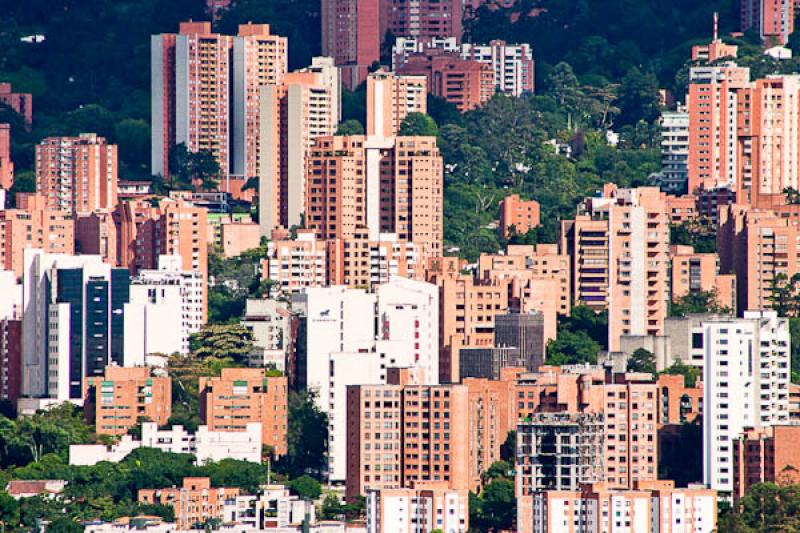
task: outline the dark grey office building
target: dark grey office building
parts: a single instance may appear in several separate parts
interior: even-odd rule
[[[496,380],[500,378],[500,369],[508,367],[516,367],[525,366],[524,361],[520,355],[520,350],[515,347],[483,347],[479,348],[461,348],[459,352],[460,362],[460,379],[470,377],[492,379]]]
[[[524,362],[524,366],[530,371],[537,371],[540,366],[544,364],[545,355],[544,332],[544,318],[541,313],[536,312],[532,313],[513,313],[495,316],[494,347],[514,347],[519,348],[521,357]]]

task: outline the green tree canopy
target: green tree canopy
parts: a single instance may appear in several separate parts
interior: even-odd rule
[[[321,494],[321,484],[314,478],[306,474],[301,476],[290,481],[289,488],[292,493],[307,500],[316,500]]]
[[[345,136],[350,135],[364,135],[365,132],[363,124],[357,119],[348,119],[339,124],[336,135],[341,135]]]
[[[638,348],[632,353],[627,362],[627,371],[632,372],[637,372],[655,374],[656,372],[656,364],[655,357],[653,353],[643,348]]]
[[[398,134],[404,136],[432,136],[434,137],[438,135],[438,128],[434,120],[428,115],[417,112],[412,112],[405,117],[401,123]]]
[[[246,364],[254,346],[254,340],[252,332],[249,328],[240,324],[227,324],[225,325],[207,325],[198,332],[190,336],[190,349],[195,356],[202,360],[211,357],[218,359],[229,358],[240,364]]]

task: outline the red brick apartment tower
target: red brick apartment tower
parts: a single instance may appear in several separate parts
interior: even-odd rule
[[[369,66],[380,59],[380,50],[383,34],[381,27],[381,8],[382,0],[322,0],[321,5],[322,33],[322,55],[334,58],[336,65],[342,67],[343,84],[352,90],[366,79]]]
[[[78,137],[50,137],[43,140],[36,148],[36,182],[37,192],[45,198],[47,209],[65,211],[75,214],[87,214],[97,210],[113,209],[117,203],[117,146],[107,143],[105,139],[94,134],[82,134]]]
[[[151,37],[152,152],[151,161],[153,175],[168,175],[170,152],[176,144],[184,144],[189,151],[209,150],[218,160],[222,176],[228,176],[230,167],[231,93],[230,77],[233,37],[212,33],[210,22],[188,22],[180,23],[179,33],[155,35]]]

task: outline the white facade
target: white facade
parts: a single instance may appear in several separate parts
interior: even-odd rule
[[[777,316],[775,311],[746,311],[743,318],[703,323],[704,368],[703,372],[704,394],[703,455],[704,483],[711,488],[718,490],[722,496],[729,496],[733,489],[733,440],[747,427],[762,428],[777,424],[787,424],[789,419],[790,343],[788,320]]]
[[[686,190],[688,179],[689,133],[689,114],[685,107],[679,105],[677,111],[664,111],[660,118],[661,133],[662,169],[660,175],[660,183],[664,191],[671,193],[678,193]]]
[[[308,289],[304,295],[306,310],[306,361],[298,364],[301,373],[305,368],[305,383],[307,388],[317,393],[316,400],[321,410],[329,415],[329,480],[344,481],[346,477],[346,389],[348,385],[373,385],[386,383],[386,369],[392,367],[411,367],[415,382],[422,384],[438,384],[438,288],[432,284],[400,278],[377,287],[375,295],[360,289],[350,289],[343,287]]]
[[[155,448],[168,453],[182,453],[195,455],[198,465],[212,461],[217,462],[227,458],[244,461],[260,463],[262,450],[262,435],[260,423],[248,423],[245,431],[236,432],[210,431],[207,426],[199,426],[195,434],[189,433],[180,424],[160,431],[156,423],[148,422],[142,424],[142,441],[136,441],[126,434],[118,443],[108,447],[101,445],[71,445],[69,451],[69,464],[91,466],[103,461],[118,463],[132,451],[140,447]]]
[[[268,299],[247,299],[246,304],[245,315],[241,324],[251,330],[253,334],[256,353],[251,354],[251,366],[265,366],[270,362],[279,370],[285,371],[287,358],[292,347],[292,333],[291,329],[292,315],[287,303]]]
[[[23,364],[22,395],[33,397],[46,397],[61,401],[70,400],[69,353],[69,304],[53,303],[51,297],[56,288],[49,274],[57,269],[84,269],[84,281],[87,276],[110,277],[111,266],[104,263],[100,255],[84,255],[48,254],[40,249],[29,248],[24,250],[23,292],[22,299],[23,318],[22,331],[22,354]]]
[[[200,272],[183,270],[180,256],[159,256],[159,270],[143,270],[131,280],[130,299],[132,317],[131,322],[131,336],[127,334],[128,325],[126,322],[126,356],[128,348],[128,340],[132,336],[130,347],[133,359],[144,361],[146,355],[154,353],[172,354],[176,352],[186,356],[189,352],[189,337],[203,327],[203,281]]]
[[[378,306],[378,334],[381,339],[407,343],[412,351],[415,365],[422,373],[418,377],[420,383],[429,384],[438,384],[439,368],[438,364],[439,344],[439,294],[438,287],[430,283],[397,277],[390,282],[377,286],[376,290]]]
[[[0,269],[0,294],[2,294],[2,298],[0,298],[0,320],[11,319],[19,319],[22,315],[22,296],[23,292],[21,284],[17,282],[14,272]]]
[[[445,533],[466,533],[468,526],[468,493],[464,492],[438,487],[434,489],[419,488],[415,489],[373,490],[367,492],[367,533],[427,533],[437,529]]]
[[[309,287],[323,287],[328,284],[327,267],[327,256],[326,241],[318,240],[313,232],[299,231],[295,241],[269,241],[268,246],[268,277],[277,283],[272,290],[277,294],[290,294]]]
[[[69,450],[69,464],[79,466],[93,466],[100,462],[106,462],[117,463],[121,461],[134,450],[141,447],[141,442],[134,440],[132,436],[128,435],[123,435],[118,443],[111,446],[100,444],[70,445]]]
[[[493,71],[495,88],[499,91],[510,96],[519,96],[534,89],[534,65],[531,45],[526,43],[514,44],[508,44],[503,41],[496,40],[486,44],[458,43],[455,37],[443,38],[421,39],[410,37],[397,37],[392,49],[392,68],[394,72],[404,64],[410,55],[424,52],[430,49],[459,53],[463,59],[467,59],[491,65]]]

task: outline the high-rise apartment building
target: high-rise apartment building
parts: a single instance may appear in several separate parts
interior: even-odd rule
[[[247,23],[239,26],[238,36],[233,37],[232,91],[233,118],[231,174],[247,178],[258,176],[260,133],[260,113],[262,109],[260,98],[260,86],[281,84],[287,71],[287,39],[271,33],[269,25]]]
[[[505,238],[510,237],[512,233],[523,235],[538,226],[540,221],[540,208],[539,203],[534,200],[521,200],[518,194],[515,194],[504,197],[500,202],[500,231]]]
[[[36,146],[36,185],[37,193],[43,196],[49,209],[69,212],[75,214],[84,214],[99,210],[111,210],[117,205],[117,146],[107,143],[105,139],[94,134],[82,134],[78,137],[48,137]]]
[[[340,111],[339,71],[330,58],[316,57],[308,68],[284,75],[280,82],[264,84],[258,89],[260,93],[259,132],[259,156],[256,169],[260,185],[259,205],[261,210],[260,223],[261,234],[269,237],[271,230],[279,227],[288,228],[301,225],[302,217],[305,212],[305,195],[308,154],[316,138],[332,135],[336,132]]]
[[[312,230],[299,230],[295,239],[289,240],[269,240],[265,268],[265,274],[276,284],[272,290],[277,294],[290,295],[307,287],[325,287],[328,283],[326,242],[317,238]]]
[[[698,189],[714,190],[723,187],[736,191],[739,183],[737,174],[739,163],[737,143],[738,111],[740,103],[739,90],[745,88],[749,82],[749,69],[729,64],[717,66],[703,66],[693,67],[690,71],[690,81],[687,98],[689,120],[688,192],[693,193]]]
[[[159,257],[163,255],[181,257],[180,270],[198,272],[202,279],[203,299],[203,323],[207,314],[208,248],[207,237],[208,233],[207,210],[182,200],[162,199],[158,206],[153,206],[148,202],[140,200],[120,203],[114,213],[118,247],[117,260],[119,265],[127,267],[134,274],[142,270],[155,270],[159,268]]]
[[[176,352],[185,355],[189,354],[189,337],[200,330],[204,323],[204,297],[203,280],[199,272],[191,270],[182,270],[180,256],[160,256],[157,270],[140,270],[131,281],[130,290],[130,302],[125,309],[126,320],[125,325],[127,336],[126,350],[130,351],[131,358],[136,360],[152,353],[171,354]],[[138,348],[138,356],[134,356],[134,345]]]
[[[230,168],[231,95],[231,59],[232,37],[212,33],[210,22],[189,22],[180,23],[179,33],[155,35],[151,37],[151,80],[152,174],[164,176],[169,175],[170,154],[177,144],[182,144],[191,152],[206,150],[212,153],[219,163],[222,176],[227,176]]]
[[[322,55],[334,58],[335,64],[341,68],[343,84],[351,90],[365,80],[370,66],[375,62],[380,60],[380,51],[386,28],[381,22],[382,11],[386,9],[380,0],[322,0],[321,5],[321,28]]]
[[[742,33],[749,30],[757,32],[766,46],[786,45],[790,36],[794,30],[794,19],[797,2],[793,0],[742,0],[740,4],[740,25]]]
[[[427,113],[427,85],[426,78],[422,76],[410,76],[398,75],[382,69],[367,75],[367,123],[366,132],[367,136],[389,137],[398,135],[402,122],[409,113]]]
[[[0,268],[14,272],[17,277],[21,277],[24,270],[24,249],[29,248],[36,248],[50,254],[73,254],[75,249],[75,233],[74,222],[69,212],[49,209],[46,205],[43,197],[32,194],[17,194],[17,209],[0,210]]]
[[[520,44],[509,44],[501,40],[493,40],[487,45],[464,43],[461,48],[461,54],[463,58],[472,60],[491,65],[494,73],[494,84],[496,91],[515,97],[534,92],[535,76],[531,45],[526,43]]]
[[[800,461],[797,456],[797,448],[800,444],[800,425],[776,425],[763,429],[747,429],[733,441],[734,500],[740,500],[752,486],[761,483],[776,483],[782,485],[792,485],[800,482]]]
[[[675,301],[692,293],[703,292],[709,292],[714,294],[716,302],[720,307],[729,309],[733,312],[737,310],[736,301],[736,274],[719,274],[719,256],[715,253],[695,253],[691,246],[674,245],[670,247],[671,265],[671,301]]]
[[[459,0],[416,0],[412,2],[407,2],[400,0],[394,0],[387,3],[382,14],[382,28],[386,27],[394,35],[421,39],[442,38],[451,38],[460,43],[462,32],[463,3]],[[386,34],[384,30],[381,39]]]
[[[703,375],[704,396],[703,411],[703,481],[707,486],[720,492],[721,496],[730,497],[734,490],[734,441],[745,428],[763,429],[773,425],[787,424],[789,419],[789,375],[790,341],[788,319],[778,317],[775,311],[744,311],[744,318],[703,322],[702,342],[705,352]]]
[[[272,365],[289,377],[291,387],[296,377],[295,353],[298,319],[292,312],[288,303],[283,301],[268,299],[246,299],[245,316],[240,323],[252,331],[254,348],[261,366]]]
[[[24,359],[23,394],[36,398],[50,398],[62,401],[82,399],[84,378],[102,376],[107,365],[125,366],[124,308],[129,299],[129,271],[124,268],[115,268],[102,262],[101,256],[49,254],[37,249],[25,249],[25,268],[23,276],[23,355]]]
[[[374,386],[356,385],[347,388],[347,465],[346,488],[347,498],[351,500],[372,490],[408,488],[418,483],[443,482],[451,489],[470,490],[474,481],[469,476],[469,443],[466,430],[469,426],[468,389],[463,385],[409,385],[401,383]]]
[[[408,369],[414,382],[421,384],[438,383],[438,293],[435,285],[406,279],[398,279],[377,287],[373,295],[362,290],[337,287],[307,289],[305,294],[297,295],[296,302],[304,309],[304,335],[299,341],[297,368],[300,385],[315,392],[318,405],[329,417],[329,478],[343,482],[347,476],[346,463],[347,422],[346,387],[350,385],[387,383],[389,367],[402,367]]]
[[[441,255],[443,228],[442,202],[443,180],[443,164],[434,137],[396,137],[385,138],[358,136],[335,136],[316,139],[309,158],[306,188],[306,227],[313,230],[323,239],[349,239],[361,234],[365,229],[370,240],[378,240],[380,233],[395,233],[400,240],[409,241],[420,246],[424,257]]]
[[[223,182],[233,175],[246,179],[256,175],[259,138],[259,87],[263,84],[280,82],[287,69],[287,44],[285,38],[271,34],[269,24],[240,24],[237,37],[212,33],[211,22],[181,22],[178,34],[153,35],[151,39],[152,129],[152,174],[166,176],[169,172],[170,153],[177,144],[183,144],[189,152],[208,151],[217,158]]]
[[[398,73],[403,75],[426,76],[428,91],[431,95],[442,98],[455,105],[459,111],[464,112],[480,106],[489,100],[495,92],[494,77],[491,65],[468,59],[464,59],[456,53],[433,49],[429,49],[422,53],[409,56],[403,64],[396,69]]]
[[[212,431],[247,431],[247,423],[260,423],[262,428],[262,443],[271,447],[274,454],[279,456],[287,454],[288,416],[288,384],[286,376],[274,377],[267,376],[264,369],[248,368],[223,368],[220,377],[201,377],[199,382],[200,400],[200,415],[203,422]]]
[[[661,135],[662,168],[658,179],[663,191],[673,194],[687,191],[688,185],[689,132],[689,114],[685,107],[679,105],[677,110],[662,112],[660,120]]]
[[[475,61],[489,65],[493,71],[494,90],[511,96],[520,96],[525,93],[533,93],[535,81],[534,62],[530,43],[509,44],[501,40],[494,40],[487,44],[459,43],[455,36],[450,38],[398,36],[392,48],[392,61],[393,69],[398,70],[412,54],[425,54],[428,50],[456,53],[463,59]]]
[[[8,190],[12,187],[14,180],[14,166],[11,159],[10,146],[10,140],[11,134],[10,125],[4,123],[0,125],[0,189]]]
[[[717,496],[715,491],[700,487],[676,488],[673,481],[644,482],[630,489],[611,488],[605,483],[583,484],[579,490],[559,491],[544,491],[517,500],[517,532],[522,533],[584,533],[606,531],[620,531],[660,533],[711,533],[717,529]]]
[[[657,188],[617,189],[614,185],[606,184],[602,197],[588,199],[580,206],[575,220],[562,221],[560,231],[560,252],[570,254],[573,262],[572,274],[573,302],[589,306],[598,311],[609,309],[609,350],[617,351],[620,335],[658,335],[662,333],[669,300],[669,224],[664,195]]]
[[[352,287],[373,287],[390,281],[397,277],[417,279],[422,279],[422,260],[424,256],[420,244],[399,239],[395,233],[380,233],[377,240],[370,240],[365,230],[360,235],[349,239],[336,239],[328,242],[327,255],[328,275],[330,284],[346,285]]]
[[[771,308],[774,285],[780,275],[790,278],[800,270],[798,260],[800,229],[796,216],[792,215],[794,206],[787,206],[786,210],[774,210],[750,208],[739,205],[733,205],[720,212],[720,222],[717,236],[721,271],[734,273],[736,277],[737,297],[737,309],[742,310],[764,309]]]
[[[94,423],[97,434],[110,435],[125,435],[129,429],[147,421],[162,425],[166,424],[171,415],[172,400],[171,393],[171,378],[164,376],[153,376],[149,368],[143,367],[128,368],[115,366],[107,366],[102,376],[85,378],[84,402],[84,411],[89,423]]]

